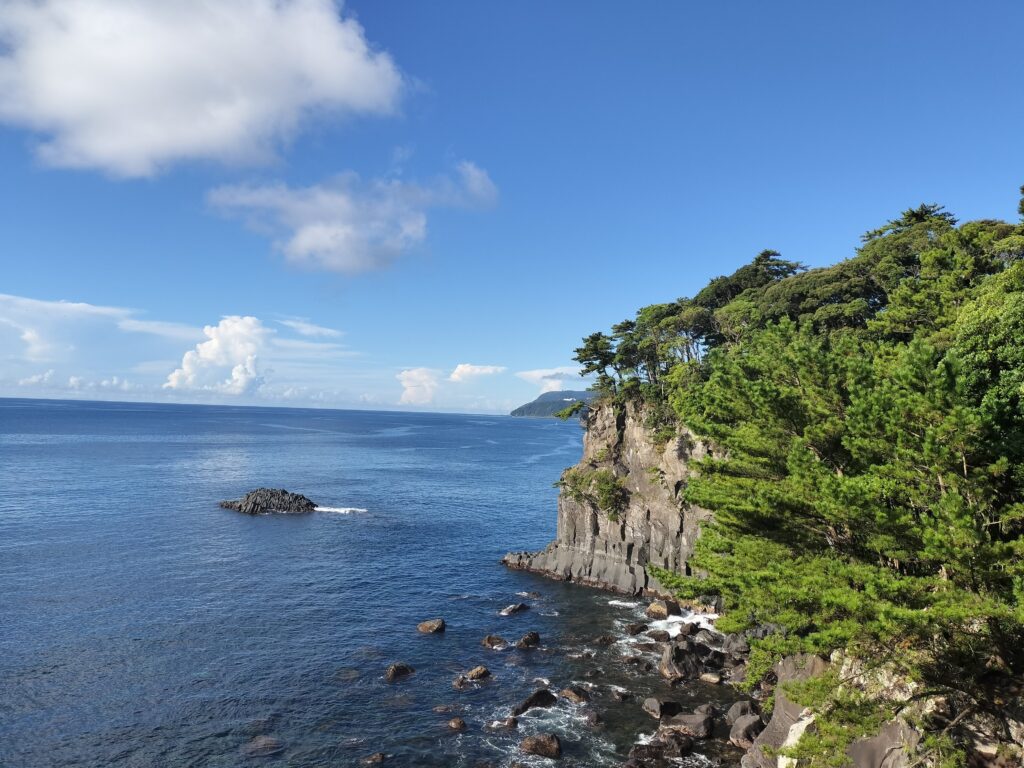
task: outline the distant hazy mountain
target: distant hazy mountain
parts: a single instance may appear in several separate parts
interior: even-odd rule
[[[590,402],[594,397],[596,393],[585,391],[556,391],[541,394],[538,398],[531,402],[517,408],[511,412],[511,416],[528,417],[554,417],[557,412],[562,410],[576,401]]]

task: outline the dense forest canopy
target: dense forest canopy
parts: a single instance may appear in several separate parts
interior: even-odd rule
[[[634,318],[585,338],[575,357],[607,402],[641,401],[659,430],[684,425],[715,447],[685,491],[686,500],[716,513],[698,542],[697,579],[662,574],[662,579],[686,595],[719,594],[726,610],[719,627],[729,632],[766,624],[779,630],[755,644],[750,670],[753,681],[784,653],[845,651],[893,664],[931,689],[947,691],[963,708],[994,711],[1019,694],[1024,662],[1024,225],[986,219],[960,224],[939,206],[923,205],[865,234],[855,256],[828,268],[808,269],[767,250],[732,274],[714,279],[693,297],[642,308]],[[833,686],[813,703],[831,714],[802,748],[822,764],[842,764],[843,746],[865,726],[864,713],[884,714],[880,703],[843,699]],[[956,745],[939,740],[933,749],[957,764]]]

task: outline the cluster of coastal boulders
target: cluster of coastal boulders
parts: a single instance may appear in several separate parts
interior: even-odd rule
[[[283,514],[301,514],[314,511],[317,505],[305,496],[282,489],[258,488],[244,495],[241,499],[220,501],[220,507],[252,515],[270,514],[274,513]]]
[[[545,688],[536,689],[511,709],[508,716],[503,719],[485,723],[483,727],[491,731],[512,731],[518,729],[520,716],[534,709],[551,707],[559,701],[559,697],[577,703],[589,700],[589,694],[581,686],[570,686],[557,694]],[[560,738],[555,733],[542,733],[524,737],[520,743],[520,750],[525,754],[558,759],[563,755]],[[511,642],[497,635],[489,634],[482,638],[481,645],[490,650],[501,650],[512,647],[526,652],[541,647],[541,638],[538,632],[531,630],[522,635],[517,641]],[[494,679],[492,672],[481,663],[457,675],[451,685],[456,690],[462,690],[486,683]],[[416,670],[405,662],[394,662],[385,669],[383,676],[386,682],[396,683],[414,674]],[[442,617],[423,620],[416,626],[419,633],[436,635],[445,633],[448,626]],[[529,610],[529,604],[518,602],[497,611],[502,616],[511,616]],[[453,716],[446,722],[449,731],[462,732],[470,727],[463,717]],[[389,759],[386,753],[378,752],[363,758],[362,764],[384,764]],[[449,705],[439,705],[433,710],[440,714],[453,714],[454,708]],[[596,723],[599,719],[595,714],[591,719]],[[529,595],[539,597],[537,593]]]
[[[643,698],[620,689],[611,690],[610,700],[625,706],[638,707],[657,722],[654,733],[639,740],[630,750],[623,768],[668,768],[695,751],[707,751],[700,744],[716,741],[718,754],[731,751],[741,768],[779,768],[779,751],[793,745],[808,728],[814,728],[814,715],[788,698],[783,685],[821,674],[835,662],[810,654],[790,656],[777,663],[768,677],[746,698],[722,692],[714,701],[694,706],[694,694],[705,686],[744,681],[750,640],[777,630],[768,626],[743,634],[721,634],[696,621],[699,616],[680,618],[688,611],[672,600],[656,600],[647,607],[648,621],[637,621],[624,626],[631,652],[623,657],[623,662],[659,674],[664,681],[664,692]],[[592,697],[610,693],[589,682],[569,684],[563,688],[544,686],[532,690],[498,719],[478,725],[491,732],[516,732],[522,716],[566,702],[579,706],[589,725],[600,728],[604,720],[592,706]],[[885,727],[878,735],[855,742],[848,753],[855,768],[903,768],[920,735],[903,721]],[[543,732],[524,736],[519,742],[519,752],[559,761],[564,749],[557,733]],[[512,647],[527,652],[542,646],[539,633],[530,630],[514,642],[493,634],[482,637],[481,646],[493,651]],[[458,691],[495,683],[496,677],[488,667],[480,663],[456,675],[451,686]],[[459,705],[441,704],[433,710],[447,717],[444,727],[457,734],[473,728],[461,715]],[[416,673],[407,663],[394,662],[384,670],[384,680],[396,684]],[[441,635],[447,630],[443,617],[421,621],[416,627],[422,634]],[[387,763],[387,754],[380,751],[363,759],[364,764]],[[620,638],[610,635],[593,638],[597,645],[620,642]],[[253,753],[266,753],[276,747],[272,743],[253,745]],[[762,706],[770,697],[772,706]]]

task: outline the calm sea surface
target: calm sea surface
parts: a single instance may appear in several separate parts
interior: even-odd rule
[[[455,415],[12,400],[0,400],[0,766],[348,766],[379,750],[400,766],[552,765],[517,752],[522,736],[546,730],[561,734],[568,767],[621,763],[638,729],[654,730],[637,702],[615,702],[612,685],[640,694],[659,688],[656,674],[623,660],[637,653],[621,630],[642,608],[603,593],[505,570],[497,561],[509,549],[540,548],[555,536],[556,493],[551,484],[580,454],[582,433],[576,423]],[[255,518],[217,508],[217,502],[259,486],[284,487],[340,511]],[[575,681],[591,686],[593,702],[532,711],[511,735],[484,728],[537,686],[542,678],[557,690]],[[530,629],[542,634],[542,650],[490,652],[479,641],[490,632],[514,640]],[[453,677],[479,663],[492,669],[494,680],[466,692],[452,689]],[[392,661],[406,661],[418,671],[403,682],[386,684],[381,674]],[[439,615],[449,623],[444,635],[419,635],[415,623]],[[279,741],[280,751],[262,758],[248,754],[261,736]],[[532,608],[511,618],[497,615],[502,606],[524,599]],[[450,733],[444,724],[456,713],[469,723],[465,733]],[[600,712],[607,724],[595,729],[584,721],[588,709]],[[608,648],[592,641],[607,632],[623,639]],[[452,705],[453,714],[434,713],[437,705]],[[703,690],[700,701],[723,694]]]

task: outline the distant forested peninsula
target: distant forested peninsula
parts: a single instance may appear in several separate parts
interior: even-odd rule
[[[712,447],[681,492],[683,500],[713,513],[698,539],[691,575],[658,571],[657,578],[684,598],[717,597],[724,610],[717,627],[726,632],[771,628],[753,635],[746,684],[756,687],[779,659],[799,652],[854,659],[907,681],[914,698],[934,703],[914,715],[923,734],[916,765],[963,765],[967,754],[960,725],[987,722],[1010,743],[1021,724],[1024,683],[1024,224],[987,219],[961,223],[938,205],[921,205],[865,234],[855,255],[830,267],[809,269],[768,249],[730,275],[716,278],[691,298],[642,307],[633,318],[587,337],[575,352],[583,374],[596,377],[596,407],[641,412],[651,433],[666,441],[686,431]],[[843,684],[841,663],[825,674],[788,690],[787,695],[816,714],[816,724],[784,752],[810,766],[844,765],[849,744],[911,709],[907,697]]]
[[[577,411],[596,396],[596,392],[563,390],[543,393],[534,400],[513,410],[510,415],[517,417],[552,418],[558,415],[566,409],[576,407]]]

